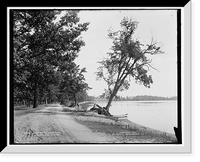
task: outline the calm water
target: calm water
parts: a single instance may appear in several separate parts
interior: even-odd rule
[[[177,101],[113,101],[110,109],[110,113],[114,115],[127,114],[128,114],[128,119],[136,123],[156,129],[164,131],[169,133],[173,133],[174,135],[173,126],[177,126]],[[94,101],[98,104],[102,106],[106,106],[107,102],[108,101]]]

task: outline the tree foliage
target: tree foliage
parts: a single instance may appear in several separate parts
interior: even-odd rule
[[[100,66],[98,68],[97,79],[102,79],[106,82],[108,87],[103,95],[104,95],[109,99],[108,103],[106,107],[108,110],[114,97],[116,97],[118,91],[122,91],[128,89],[130,85],[130,78],[134,79],[136,83],[142,84],[149,89],[151,84],[153,83],[152,76],[148,74],[149,68],[153,68],[151,64],[152,61],[148,55],[154,55],[163,53],[157,43],[151,40],[150,44],[143,45],[138,39],[133,39],[134,33],[138,26],[138,22],[131,20],[133,19],[124,18],[121,22],[121,28],[123,29],[116,32],[110,30],[108,36],[113,41],[113,45],[111,48],[112,51],[107,53],[107,58],[106,58],[99,62]]]
[[[85,78],[83,73],[87,72],[86,71],[86,68],[84,68],[80,69],[79,66],[74,63],[72,68],[66,72],[63,72],[62,75],[62,80],[60,84],[60,90],[63,92],[61,93],[62,103],[64,103],[65,105],[66,99],[74,101],[75,106],[77,103],[77,101],[81,101],[81,95],[87,95],[86,91],[90,89],[90,88],[86,82],[85,83]]]
[[[57,71],[65,73],[69,72],[69,68],[73,64],[76,57],[78,57],[78,53],[81,47],[85,45],[84,41],[81,39],[80,34],[87,30],[88,23],[79,23],[78,11],[74,10],[68,10],[63,12],[64,14],[59,19],[58,15],[62,12],[55,10],[12,10],[13,30],[13,65],[14,69],[13,73],[14,89],[14,96],[15,100],[19,100],[26,99],[28,96],[33,103],[33,107],[37,107],[38,103],[38,96],[42,101],[42,98],[48,98],[52,101],[59,97],[60,89],[60,83],[57,79],[58,75]],[[60,75],[61,77],[64,75]]]

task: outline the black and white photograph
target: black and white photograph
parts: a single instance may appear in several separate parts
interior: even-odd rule
[[[182,80],[185,76],[182,67],[183,50],[181,33],[182,25],[181,9],[173,8],[118,8],[114,8],[60,7],[12,7],[8,10],[9,16],[9,45],[10,75],[9,144],[17,146],[37,146],[45,145],[52,146],[56,145],[67,146],[126,146],[183,146],[185,140],[184,127],[183,107]]]

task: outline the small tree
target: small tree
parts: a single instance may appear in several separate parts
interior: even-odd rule
[[[150,88],[150,84],[153,84],[152,76],[147,74],[149,70],[149,68],[153,68],[151,64],[152,60],[146,56],[149,55],[154,55],[163,53],[157,45],[158,43],[153,41],[152,39],[150,44],[145,45],[140,43],[140,41],[132,37],[137,27],[138,22],[131,20],[133,19],[124,18],[121,23],[122,30],[116,31],[118,32],[109,31],[108,37],[113,40],[112,52],[108,52],[107,55],[108,57],[99,62],[100,66],[98,67],[97,78],[99,80],[103,79],[107,83],[108,89],[106,89],[104,95],[108,97],[108,102],[106,108],[108,112],[113,98],[116,97],[118,91],[122,91],[128,89],[130,85],[130,78],[132,77],[137,83],[142,84],[146,87]]]
[[[77,103],[81,97],[79,95],[86,93],[87,90],[91,89],[85,81],[84,73],[86,72],[86,68],[84,68],[80,69],[79,66],[74,63],[70,66],[70,70],[67,70],[67,72],[63,71],[62,77],[63,79],[60,85],[61,95],[61,103],[66,105],[65,98],[68,99],[68,103],[70,99],[74,101],[74,105],[77,105]],[[64,96],[66,97],[63,97]]]

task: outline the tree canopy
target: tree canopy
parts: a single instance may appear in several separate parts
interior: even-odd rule
[[[79,76],[80,74],[76,71],[77,69],[74,62],[75,58],[77,57],[81,47],[85,45],[84,41],[82,40],[80,36],[82,32],[87,31],[89,23],[79,23],[78,10],[68,10],[64,11],[61,17],[57,16],[63,11],[59,10],[12,10],[13,30],[13,67],[14,97],[15,101],[24,100],[33,102],[33,107],[37,107],[38,103],[38,96],[41,100],[43,98],[51,100],[60,98],[60,85],[62,82],[60,77],[64,77],[67,73]],[[84,80],[84,76],[81,77],[80,80]],[[72,78],[68,78],[65,82],[67,82]]]
[[[163,53],[163,52],[157,42],[154,42],[152,38],[150,44],[143,45],[138,39],[133,39],[134,32],[137,29],[138,23],[137,21],[134,21],[125,17],[120,23],[122,30],[117,31],[115,32],[110,30],[108,34],[109,38],[113,40],[113,45],[111,48],[111,52],[106,53],[108,57],[99,62],[100,66],[98,68],[97,79],[102,79],[106,82],[108,87],[103,95],[110,99],[106,107],[108,111],[114,97],[116,97],[118,91],[122,91],[128,89],[130,85],[130,78],[134,79],[136,83],[142,84],[149,89],[151,84],[153,83],[152,76],[148,74],[149,68],[154,68],[151,64],[152,60],[148,55],[154,55]]]

